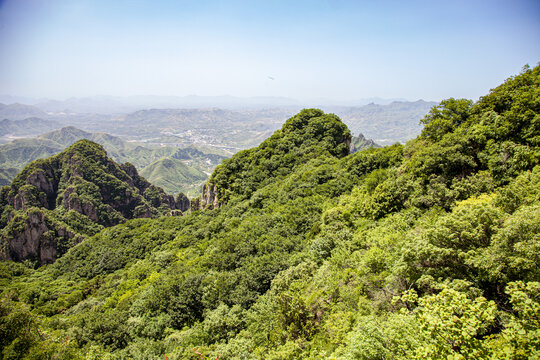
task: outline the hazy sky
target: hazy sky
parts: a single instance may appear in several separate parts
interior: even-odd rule
[[[339,0],[311,1],[215,1],[33,0],[0,0],[0,94],[56,98],[98,95],[189,95],[284,96],[302,99],[321,97],[339,99],[374,97],[437,100],[453,96],[476,99],[510,76],[518,73],[525,64],[535,65],[540,59],[540,0],[476,1],[345,1]]]

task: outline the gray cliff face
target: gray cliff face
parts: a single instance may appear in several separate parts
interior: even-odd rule
[[[27,184],[35,186],[38,190],[44,192],[48,197],[54,195],[57,190],[56,185],[54,180],[54,175],[49,167],[43,170],[39,169],[30,174],[27,178],[26,181]]]
[[[108,158],[104,149],[100,145],[82,139],[59,154],[49,158],[37,160],[27,165],[14,179],[10,185],[0,189],[0,258],[17,261],[30,260],[39,265],[51,263],[83,238],[94,234],[103,226],[114,226],[129,219],[156,217],[174,210],[184,211],[189,209],[189,199],[180,196],[176,199],[138,175],[136,168],[128,163],[120,165]],[[74,215],[71,210],[83,216]],[[98,225],[93,227],[92,222]]]
[[[89,217],[93,221],[98,222],[98,215],[97,211],[92,203],[82,200],[82,202],[80,198],[75,191],[74,187],[70,187],[63,193],[62,206],[67,210],[73,210]]]
[[[18,226],[22,227],[16,231],[10,231],[4,239],[8,241],[3,244],[2,258],[5,260],[22,261],[26,259],[30,259],[35,261],[40,265],[53,263],[67,248],[62,248],[61,243],[66,243],[75,244],[82,241],[82,237],[76,235],[72,232],[64,228],[50,227],[47,222],[44,214],[40,211],[28,211],[25,216],[18,219]]]
[[[179,193],[175,201],[174,207],[176,210],[180,210],[182,212],[188,211],[190,208],[191,204],[190,200],[187,196],[182,193]]]
[[[203,187],[202,195],[199,202],[198,209],[213,209],[218,208],[223,205],[219,200],[219,192],[216,185],[209,183],[205,183]]]
[[[352,141],[351,137],[347,137],[349,138],[344,138],[342,142],[344,142],[346,144],[346,148],[349,149],[349,153],[350,151],[351,145],[351,141]]]
[[[53,170],[49,167],[43,167],[35,170],[27,175],[23,184],[20,184],[16,191],[9,192],[5,201],[16,210],[23,210],[33,206],[42,207],[48,209],[54,209],[57,191],[57,181]]]
[[[152,217],[152,212],[150,208],[146,205],[142,205],[144,206],[139,207],[135,210],[133,214],[133,218],[148,218]]]
[[[9,205],[12,205],[15,210],[23,210],[29,207],[34,206],[38,206],[48,208],[48,202],[46,196],[43,192],[38,192],[34,190],[34,188],[26,186],[19,189],[18,193],[14,196],[9,196],[8,201]]]

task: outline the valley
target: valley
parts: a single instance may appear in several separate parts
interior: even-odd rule
[[[0,165],[0,182],[5,185],[11,181],[16,173],[31,161],[56,154],[79,139],[88,139],[103,145],[111,157],[118,162],[130,162],[152,182],[164,187],[165,191],[174,194],[182,192],[191,197],[198,196],[204,182],[216,166],[223,160],[244,149],[256,146],[282,126],[282,121],[301,109],[293,106],[276,108],[228,109],[213,108],[201,109],[151,109],[122,114],[77,113],[67,109],[55,112],[45,111],[51,109],[48,102],[44,111],[35,106],[17,104],[0,106],[0,113],[5,119],[0,122]],[[371,104],[359,107],[329,107],[337,112],[344,114],[344,120],[361,139],[367,136],[379,141],[355,142],[354,152],[366,146],[374,146],[406,141],[419,133],[419,120],[434,103],[420,102],[394,102],[384,105]],[[56,104],[55,110],[74,103]],[[81,106],[81,100],[76,109],[90,109]]]
[[[118,162],[131,162],[140,171],[148,176],[149,181],[163,187],[170,194],[184,193],[191,197],[198,196],[204,182],[216,166],[224,159],[239,151],[259,144],[281,126],[284,119],[299,111],[297,107],[241,110],[232,110],[215,108],[203,109],[159,109],[141,110],[125,114],[74,113],[70,110],[58,112],[46,112],[34,106],[17,104],[0,106],[0,113],[6,118],[0,122],[0,164],[0,183],[6,185],[12,180],[17,171],[33,160],[54,155],[80,139],[88,139],[103,145],[111,157]],[[360,107],[333,107],[333,110],[344,113],[344,120],[356,134],[363,138],[362,128],[373,138],[381,139],[364,146],[403,142],[415,136],[420,130],[418,122],[434,103],[420,102],[395,102],[385,105],[370,104]],[[364,148],[357,142],[355,150]],[[161,165],[168,158],[168,167]]]

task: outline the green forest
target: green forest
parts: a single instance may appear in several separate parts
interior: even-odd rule
[[[87,237],[76,245],[65,249],[55,262],[37,268],[26,262],[0,261],[0,352],[3,359],[451,359],[539,359],[540,349],[540,66],[528,67],[476,101],[450,98],[433,107],[422,120],[423,130],[417,138],[406,143],[349,153],[351,133],[338,116],[307,108],[286,121],[282,128],[255,148],[239,152],[216,168],[206,186],[213,189],[213,202],[193,201],[200,205],[181,216],[123,219],[118,210],[107,217],[106,207],[97,207],[102,224],[92,228],[85,222]],[[137,194],[132,206],[146,206],[158,215],[151,197]],[[12,226],[2,228],[2,249],[6,248]],[[4,224],[14,216],[8,207],[3,212]],[[110,190],[118,201],[128,185],[122,184],[122,191]],[[93,186],[79,181],[65,184],[75,187]],[[88,141],[84,151],[94,151]]]

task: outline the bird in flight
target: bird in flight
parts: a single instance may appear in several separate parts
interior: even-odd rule
[[[271,76],[269,76],[267,77],[271,80],[275,80],[275,78]]]

